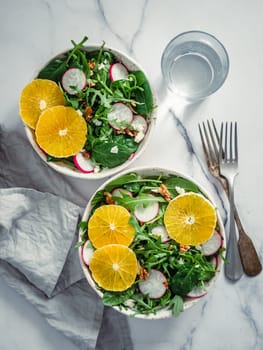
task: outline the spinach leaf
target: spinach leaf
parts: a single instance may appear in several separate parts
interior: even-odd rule
[[[187,192],[192,192],[199,193],[201,192],[197,185],[196,185],[192,182],[189,180],[182,178],[178,176],[171,176],[164,180],[164,184],[173,196],[178,195],[178,191],[177,193],[176,188],[177,187],[184,189]]]
[[[113,197],[113,199],[117,200],[119,205],[121,205],[132,211],[134,211],[134,210],[137,205],[140,205],[144,207],[144,208],[148,206],[149,204],[157,202],[166,202],[164,198],[162,197],[152,196],[148,196],[150,195],[142,193],[136,197],[131,197],[127,195],[121,198],[122,197]]]
[[[148,81],[146,77],[142,71],[135,71],[132,73],[136,76],[138,86],[142,87],[142,91],[141,89],[137,89],[134,91],[135,95],[135,98],[136,102],[140,102],[136,105],[135,109],[137,113],[147,117],[152,110],[153,108],[153,98],[151,89]]]
[[[55,60],[50,61],[39,73],[37,78],[42,79],[47,79],[52,80],[56,82],[60,81],[61,78],[63,74],[67,68],[67,64],[65,60],[57,59],[53,59]]]
[[[130,156],[134,152],[135,152],[138,146],[132,139],[126,138],[124,142],[124,137],[115,137],[113,142],[105,142],[101,141],[94,144],[92,151],[92,156],[95,161],[100,164],[104,167],[108,167],[111,168],[119,165],[125,162]]]

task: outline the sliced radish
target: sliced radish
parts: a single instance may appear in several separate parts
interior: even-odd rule
[[[131,197],[132,197],[132,193],[129,190],[121,188],[116,188],[111,192],[112,196],[119,197],[123,197],[122,194],[123,193],[130,196]]]
[[[62,79],[62,85],[65,91],[70,94],[73,95],[77,94],[79,91],[83,90],[86,86],[87,82],[85,74],[81,69],[77,68],[70,68],[63,74]]]
[[[157,202],[152,202],[145,207],[141,204],[137,204],[135,207],[134,214],[138,220],[139,221],[143,223],[148,222],[152,220],[158,215],[159,209],[159,203]]]
[[[122,63],[118,62],[119,63],[115,63],[110,66],[109,71],[110,75],[110,79],[111,81],[115,81],[120,80],[127,79],[129,73],[127,69]]]
[[[116,130],[126,129],[125,128],[132,123],[133,119],[133,114],[131,110],[128,106],[121,102],[114,103],[110,111],[107,116],[110,126]]]
[[[215,269],[217,269],[219,264],[219,260],[218,256],[214,256],[211,261],[211,262],[214,266]]]
[[[166,229],[165,226],[161,225],[157,225],[159,226],[156,226],[152,229],[151,234],[156,236],[160,236],[162,242],[166,242],[170,240],[170,238]]]
[[[207,241],[201,245],[200,244],[200,249],[206,257],[207,256],[214,255],[221,247],[223,242],[221,234],[217,231],[215,230],[211,238]]]
[[[140,290],[142,294],[148,294],[151,299],[158,299],[162,297],[165,293],[168,287],[168,283],[166,278],[164,274],[158,270],[152,269],[149,274],[148,278],[146,280],[142,280],[138,285]]]
[[[90,158],[85,158],[82,152],[80,152],[75,155],[74,154],[73,160],[75,165],[81,172],[86,173],[90,173],[94,172],[95,166],[95,165]]]
[[[89,265],[90,261],[94,251],[94,248],[92,246],[90,241],[88,239],[84,244],[82,248],[82,258],[83,262],[87,265]]]
[[[148,128],[148,124],[146,120],[143,116],[139,115],[134,115],[134,116],[133,120],[131,124],[134,129],[139,132],[143,132],[145,134]]]
[[[207,294],[207,289],[202,286],[197,286],[199,287],[194,287],[187,295],[187,297],[194,299],[202,297]]]
[[[136,154],[135,153],[131,153],[131,156],[130,154],[129,160],[133,160],[135,158]]]

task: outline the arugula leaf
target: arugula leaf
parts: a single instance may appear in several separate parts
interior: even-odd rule
[[[131,299],[135,291],[135,289],[133,286],[125,291],[121,292],[108,292],[110,291],[104,292],[102,300],[104,305],[109,306],[114,306],[119,305],[125,302],[126,300]]]
[[[105,189],[107,192],[111,192],[114,188],[119,187],[120,187],[125,184],[131,182],[135,181],[138,179],[138,175],[135,173],[128,173],[130,174],[126,174],[110,182],[105,188]]]
[[[178,296],[180,295],[175,295],[173,299],[172,299],[170,303],[172,307],[172,312],[174,316],[178,316],[182,311],[183,313],[184,307],[184,305],[182,297]]]

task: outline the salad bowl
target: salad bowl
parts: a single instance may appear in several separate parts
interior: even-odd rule
[[[126,168],[143,153],[148,144],[155,125],[156,113],[156,99],[145,71],[135,60],[120,50],[96,44],[83,45],[87,37],[80,44],[76,44],[72,41],[74,45],[73,49],[65,51],[55,56],[34,75],[34,79],[46,79],[55,81],[65,95],[66,105],[73,108],[87,120],[87,141],[79,152],[69,157],[60,158],[54,157],[38,142],[36,130],[24,122],[25,132],[33,148],[44,162],[58,172],[72,177],[86,179],[99,179],[110,176]],[[83,57],[88,61],[83,63],[88,71],[85,76],[79,67],[82,63]],[[87,110],[92,111],[87,116]],[[63,67],[64,62],[69,62]],[[83,55],[79,58],[75,58],[79,55]],[[143,97],[147,96],[144,102]]]
[[[223,224],[219,213],[210,194],[198,183],[193,178],[172,169],[145,167],[141,167],[123,171],[102,184],[94,194],[87,205],[80,225],[78,246],[80,263],[88,283],[102,299],[103,304],[114,308],[120,312],[130,316],[146,319],[159,319],[177,316],[197,303],[212,290],[221,272],[223,260],[222,255],[225,248],[225,233]],[[138,266],[134,283],[122,291],[108,290],[97,278],[92,264],[95,259],[95,253],[112,244],[105,241],[102,248],[98,247],[93,235],[92,226],[95,218],[101,209],[107,209],[107,206],[113,207],[123,207],[130,212],[130,223],[135,229],[135,237],[132,242],[127,244],[136,256]],[[187,195],[200,197],[214,208],[216,223],[211,237],[201,244],[191,245],[179,244],[169,235],[165,220],[166,207],[176,198],[189,196]],[[200,269],[197,275],[191,277],[190,286],[186,276],[195,268]],[[101,232],[106,218],[105,214],[102,222],[98,224],[98,228]],[[107,263],[106,259],[99,268],[103,270]]]

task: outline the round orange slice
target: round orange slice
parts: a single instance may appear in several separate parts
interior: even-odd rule
[[[208,240],[213,235],[217,220],[216,211],[213,205],[203,195],[191,192],[189,192],[178,196],[169,202],[169,203],[164,214],[164,223],[169,236],[177,242],[184,245],[196,245],[201,244]]]
[[[88,232],[89,238],[92,243],[94,247],[99,248],[105,245],[112,244],[121,244],[127,246],[129,246],[133,239],[135,230],[133,226],[129,222],[130,218],[130,214],[128,210],[122,206],[116,205],[103,205],[95,210],[88,223]]]
[[[48,108],[55,106],[61,105],[65,105],[66,103],[63,93],[57,84],[53,81],[45,79],[35,79],[25,86],[22,91],[20,96],[19,107],[19,113],[24,123],[30,127],[30,128],[35,129],[38,120],[42,112]]]
[[[98,285],[104,289],[110,291],[123,291],[129,288],[135,281],[138,269],[138,265],[135,253],[129,248],[125,246],[118,244],[111,244],[102,247],[98,249],[94,252],[90,261],[89,267],[91,271],[93,278]]]
[[[83,117],[75,110],[71,107],[58,106],[52,107],[44,111],[39,118],[35,131],[37,144],[49,155],[59,158],[69,157],[79,152],[84,147],[87,136],[87,125]]]

